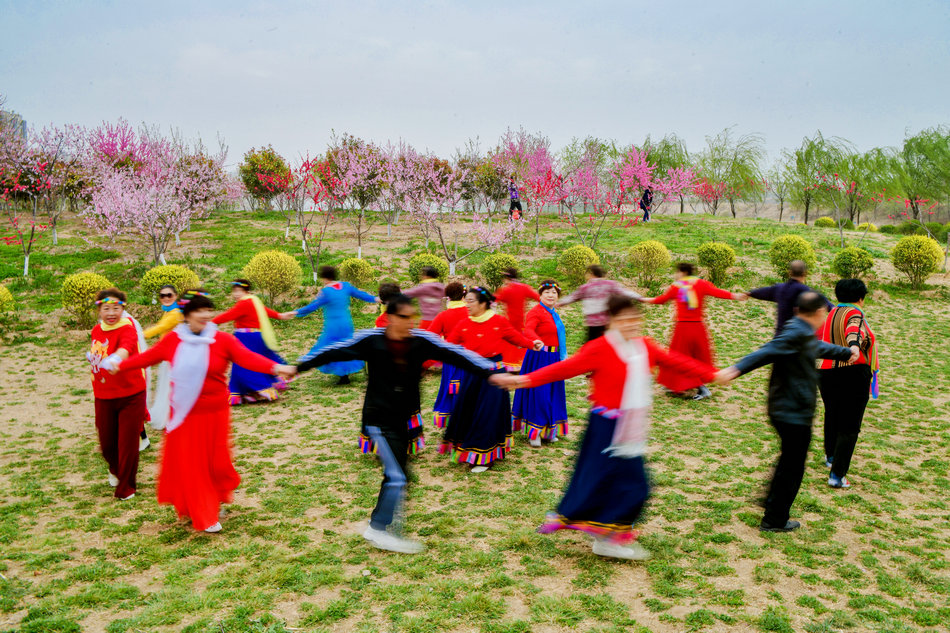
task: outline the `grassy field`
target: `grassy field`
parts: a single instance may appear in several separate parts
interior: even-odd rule
[[[778,445],[764,415],[766,369],[740,379],[701,403],[656,396],[650,460],[655,493],[643,522],[642,543],[656,555],[644,564],[595,558],[583,534],[538,535],[533,531],[560,496],[586,421],[585,380],[567,383],[571,429],[567,441],[533,450],[521,436],[508,460],[478,476],[436,454],[437,435],[427,420],[428,449],[413,461],[407,525],[410,536],[426,542],[427,552],[413,558],[370,548],[360,536],[381,479],[378,464],[355,449],[364,376],[341,388],[316,371],[297,381],[279,403],[234,409],[234,457],[243,481],[218,535],[198,534],[153,498],[160,433],[153,432],[153,448],[143,454],[137,497],[126,503],[113,500],[95,438],[91,389],[83,354],[88,334],[70,324],[59,307],[59,285],[66,274],[82,270],[101,272],[132,295],[134,312],[147,324],[159,315],[136,284],[149,265],[140,242],[97,240],[72,221],[62,228],[59,247],[40,242],[29,281],[17,278],[21,265],[16,247],[0,246],[0,277],[21,303],[17,320],[4,322],[0,364],[0,631],[111,631],[267,632],[300,631],[543,633],[567,631],[947,631],[950,614],[950,298],[947,277],[936,274],[922,293],[911,292],[885,259],[894,237],[872,233],[865,242],[877,259],[866,312],[879,337],[883,396],[869,406],[851,473],[853,489],[829,490],[819,442],[813,445],[803,488],[791,512],[804,526],[793,534],[761,535],[759,503]],[[680,215],[615,233],[600,246],[612,274],[624,278],[623,253],[635,241],[654,237],[687,260],[708,239],[728,242],[740,258],[725,286],[738,290],[776,281],[767,263],[768,244],[778,235],[793,231],[812,241],[820,258],[811,284],[829,293],[835,280],[827,269],[838,240],[834,231],[760,221]],[[285,241],[278,217],[232,211],[199,223],[167,257],[195,269],[221,305],[226,304],[226,283],[256,251],[275,247],[299,257],[299,243]],[[769,303],[712,301],[708,319],[720,364],[730,363],[769,339],[775,314]],[[407,259],[423,246],[404,226],[388,241],[378,228],[364,250],[374,267],[405,283]],[[571,240],[567,227],[550,225],[541,244],[512,245],[530,283],[556,273],[556,256]],[[291,360],[306,351],[321,327],[319,316],[276,325],[282,353]],[[647,307],[647,332],[663,343],[668,340],[672,307]],[[337,233],[322,261],[333,264],[355,251],[348,235]],[[582,342],[581,311],[575,306],[565,312],[571,350]],[[307,286],[280,300],[280,309],[307,302],[316,290]],[[424,381],[424,406],[433,402],[439,376]],[[371,324],[375,309],[355,307],[358,327]],[[478,258],[459,268],[463,277],[476,278]]]

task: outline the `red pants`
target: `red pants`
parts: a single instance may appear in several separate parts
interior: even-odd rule
[[[669,348],[670,349],[710,365],[714,365],[711,350],[711,345],[705,325],[700,321],[679,321],[675,324]],[[670,370],[661,368],[657,377],[657,381],[664,386],[674,392],[679,393],[701,386],[704,382],[699,379],[687,377]]]
[[[108,465],[109,472],[117,477],[119,481],[113,496],[124,499],[136,491],[136,479],[139,460],[139,441],[143,423],[147,415],[146,391],[130,396],[111,399],[95,399],[95,421],[101,452]]]

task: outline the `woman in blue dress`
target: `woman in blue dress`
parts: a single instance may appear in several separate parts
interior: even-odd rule
[[[379,302],[378,298],[354,287],[346,282],[337,281],[337,269],[332,266],[322,266],[318,272],[323,288],[314,300],[304,307],[285,314],[289,316],[304,317],[322,307],[324,314],[324,325],[321,334],[308,355],[312,356],[327,346],[350,339],[355,334],[349,307],[351,298],[356,298],[366,302]],[[338,384],[342,385],[349,384],[349,374],[356,373],[363,368],[363,361],[345,361],[326,364],[318,369],[323,373],[339,376]]]

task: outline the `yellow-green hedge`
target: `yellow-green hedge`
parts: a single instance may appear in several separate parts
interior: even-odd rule
[[[943,250],[937,242],[928,236],[918,235],[912,235],[901,238],[893,248],[891,252],[891,261],[897,270],[906,274],[915,289],[919,289],[931,274],[938,271],[944,256]]]
[[[484,279],[485,284],[493,290],[501,286],[504,280],[503,273],[507,268],[518,268],[519,264],[516,258],[510,255],[502,253],[495,253],[490,255],[484,260],[480,266],[480,271]]]
[[[148,297],[155,295],[162,286],[173,285],[179,295],[186,289],[197,289],[200,285],[200,280],[195,272],[185,267],[178,265],[161,265],[153,268],[146,272],[140,283],[142,289]]]
[[[707,270],[708,279],[716,285],[722,285],[725,280],[728,269],[734,265],[736,261],[736,255],[734,249],[730,246],[724,243],[718,242],[708,242],[701,245],[697,252],[699,264]]]
[[[559,258],[558,269],[567,276],[573,284],[578,284],[584,281],[587,269],[590,265],[599,264],[600,260],[596,253],[589,247],[582,245],[574,245],[563,251]]]
[[[261,251],[254,256],[242,270],[242,275],[253,283],[255,287],[268,295],[272,299],[290,290],[299,286],[302,272],[301,268],[296,259],[285,253],[275,250]]]
[[[371,265],[365,260],[356,258],[347,258],[339,266],[340,275],[342,279],[359,288],[366,288],[375,280],[375,271]]]
[[[629,249],[627,259],[641,286],[648,286],[656,280],[661,271],[665,270],[671,264],[671,254],[665,245],[655,240],[646,240],[633,246]]]
[[[769,251],[769,258],[775,273],[784,280],[788,275],[788,267],[791,261],[798,260],[803,260],[810,271],[816,263],[815,253],[811,244],[801,237],[796,235],[785,235],[776,239],[772,244]]]
[[[82,327],[89,327],[94,323],[96,318],[94,308],[95,298],[99,291],[113,287],[113,283],[102,275],[88,272],[82,272],[67,276],[64,280],[61,289],[62,304],[65,310],[77,320]]]

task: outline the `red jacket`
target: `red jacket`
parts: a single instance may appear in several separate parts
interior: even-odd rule
[[[113,375],[97,367],[92,370],[91,376],[93,387],[94,397],[98,399],[114,399],[130,396],[146,390],[144,372],[120,373]],[[121,349],[125,349],[131,358],[138,355],[138,336],[134,325],[130,324],[108,331],[104,331],[99,323],[91,331],[91,352],[99,361]]]
[[[525,376],[529,383],[528,388],[566,379],[583,374],[592,373],[592,388],[589,398],[595,406],[603,406],[609,409],[620,409],[626,375],[626,366],[617,355],[606,337],[600,337],[585,344],[572,357],[530,373]],[[676,352],[668,351],[658,345],[650,338],[642,337],[647,349],[651,369],[659,366],[697,378],[705,382],[710,382],[714,377],[716,372],[715,368]]]
[[[448,336],[457,325],[468,318],[468,311],[466,307],[462,307],[450,308],[439,313],[433,321],[428,325],[427,329],[435,334],[444,338]]]
[[[234,329],[260,329],[261,325],[251,299],[241,299],[236,302],[232,308],[214,317],[213,322],[219,324],[234,321]],[[274,319],[279,319],[280,315],[272,309],[264,306],[267,317]]]
[[[244,347],[233,335],[219,331],[215,333],[215,341],[209,347],[209,365],[200,396],[196,402],[193,410],[212,410],[228,408],[230,391],[228,387],[227,374],[229,364],[233,362],[250,371],[269,374],[275,366],[275,362]],[[134,369],[139,369],[165,361],[172,362],[181,339],[174,330],[164,337],[153,347],[121,364],[119,376]]]
[[[687,302],[680,300],[680,288],[674,283],[660,296],[648,299],[648,302],[655,304],[662,304],[672,300],[676,300],[677,313],[675,321],[703,321],[704,317],[703,308],[705,296],[710,296],[725,299],[732,299],[732,293],[717,287],[709,281],[702,279],[697,279],[693,285],[693,289],[696,295],[698,306],[691,310]]]
[[[499,288],[495,295],[496,299],[504,304],[505,308],[505,315],[510,323],[519,331],[523,330],[524,326],[525,312],[525,304],[528,299],[532,299],[536,301],[540,301],[540,297],[536,290],[524,283],[511,281]]]
[[[508,319],[496,314],[486,321],[478,323],[469,318],[461,321],[453,329],[447,338],[449,342],[459,344],[472,351],[486,358],[491,358],[502,354],[503,344],[506,341],[518,347],[529,348],[533,347],[533,341],[527,338],[512,326]]]
[[[532,308],[528,313],[526,317],[524,331],[525,336],[533,340],[541,339],[545,346],[555,348],[558,346],[558,335],[556,325],[552,316],[543,305],[539,303]]]

